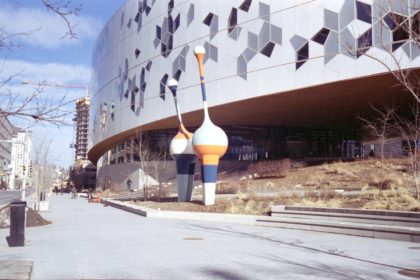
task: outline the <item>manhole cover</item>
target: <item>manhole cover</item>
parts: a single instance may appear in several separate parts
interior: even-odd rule
[[[402,275],[418,279],[420,279],[420,269],[403,269],[405,270],[401,270],[400,269],[399,274],[403,274]]]
[[[185,237],[184,240],[203,240],[203,238],[195,237]]]
[[[420,247],[407,247],[410,249],[420,249]]]

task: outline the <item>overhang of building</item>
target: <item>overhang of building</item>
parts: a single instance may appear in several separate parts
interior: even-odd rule
[[[362,126],[360,118],[369,118],[374,112],[373,107],[380,109],[385,105],[397,107],[400,112],[407,112],[413,100],[409,93],[401,86],[393,75],[389,73],[378,75],[368,76],[290,91],[271,94],[212,107],[209,109],[211,118],[216,125],[223,126],[235,125],[258,126],[287,126],[330,129],[334,128],[343,130],[354,129],[360,129]],[[143,131],[147,131],[174,128],[178,125],[176,116],[174,116],[128,130],[113,136],[93,146],[88,153],[89,160],[95,164],[100,157],[107,151],[123,140],[137,135]],[[203,119],[203,110],[198,110],[183,114],[183,121],[187,127],[196,127],[200,125]],[[420,74],[419,69],[414,70]]]

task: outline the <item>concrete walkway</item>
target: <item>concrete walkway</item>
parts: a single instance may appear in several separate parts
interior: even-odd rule
[[[5,238],[9,233],[8,229],[0,231],[0,262],[26,260],[33,261],[32,275],[31,279],[410,279],[397,272],[402,269],[420,269],[420,246],[414,243],[366,238],[305,231],[205,222],[145,218],[100,204],[89,204],[84,198],[70,199],[68,195],[51,197],[51,211],[42,215],[52,221],[51,225],[26,229],[26,247],[8,248]]]

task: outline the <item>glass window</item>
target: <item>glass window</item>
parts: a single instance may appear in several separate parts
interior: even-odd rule
[[[307,41],[297,52],[297,55],[296,70],[300,68],[306,61],[309,57],[309,45]]]
[[[371,6],[368,4],[357,1],[356,1],[357,19],[358,19],[365,22],[370,23],[372,22],[371,15]]]
[[[231,33],[237,25],[237,10],[236,8],[232,8],[228,21],[228,32]]]
[[[326,28],[322,28],[313,38],[312,36],[312,40],[322,45],[324,45],[327,38],[329,34],[330,30]]]
[[[166,84],[167,84],[168,76],[169,78],[168,74],[165,74],[160,81],[160,95],[159,95],[161,99],[165,100]]]
[[[212,20],[214,15],[213,13],[209,13],[203,21],[203,23],[209,26],[210,26]]]
[[[239,7],[239,9],[244,10],[242,11],[248,12],[251,4],[252,2],[252,0],[244,0],[244,1]]]
[[[135,94],[133,90],[131,93],[131,105],[130,107],[133,112],[135,111]]]

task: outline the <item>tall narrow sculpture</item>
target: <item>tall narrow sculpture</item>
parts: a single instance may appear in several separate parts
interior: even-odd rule
[[[174,100],[179,123],[179,127],[178,132],[172,140],[170,144],[170,151],[171,155],[176,161],[178,185],[178,202],[191,201],[192,197],[193,178],[194,174],[196,157],[192,145],[192,140],[193,134],[191,133],[184,127],[177,100],[177,89],[178,83],[175,79],[171,79],[168,83],[168,86],[172,93]]]
[[[202,167],[202,179],[204,187],[203,199],[204,205],[210,205],[214,204],[219,159],[225,154],[228,146],[228,139],[224,131],[219,127],[213,124],[209,117],[203,70],[203,61],[205,53],[205,49],[201,46],[197,46],[194,50],[199,66],[199,70],[204,113],[204,120],[202,124],[194,133],[192,141],[193,147],[200,159]]]

